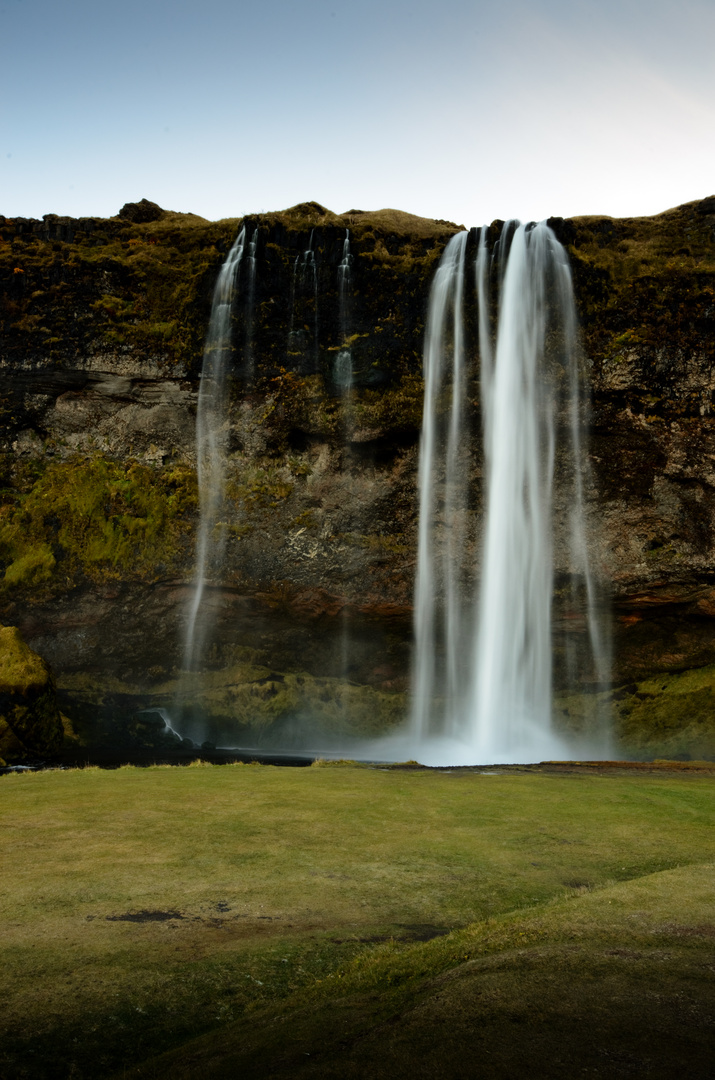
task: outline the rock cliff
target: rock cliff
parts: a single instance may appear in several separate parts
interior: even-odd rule
[[[254,293],[240,287],[235,305],[226,566],[211,582],[216,672],[234,670],[224,685],[248,687],[245,712],[286,718],[336,691],[338,675],[393,704],[406,690],[415,550],[417,454],[422,404],[421,352],[429,284],[444,246],[459,226],[390,210],[336,215],[313,203],[237,221],[212,222],[163,210],[144,200],[108,220],[46,217],[39,221],[0,218],[1,611],[54,666],[67,711],[95,716],[98,699],[112,720],[174,692],[191,576],[197,507],[194,431],[202,348],[216,276],[241,224],[257,239]],[[614,610],[616,706],[626,726],[642,681],[715,663],[715,367],[715,197],[650,218],[549,220],[571,259],[591,397],[592,486],[587,499],[595,561],[611,587]],[[338,319],[338,270],[347,228],[353,257],[349,341]],[[346,398],[338,359],[347,343],[354,363],[354,391]],[[306,249],[314,252],[317,279],[309,285],[295,271]],[[473,423],[478,428],[479,400],[475,389]],[[474,471],[480,475],[480,452],[475,441]]]

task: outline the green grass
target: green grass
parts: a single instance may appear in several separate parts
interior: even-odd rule
[[[538,912],[517,912],[454,932],[448,939],[403,949],[383,945],[281,1003],[251,1013],[219,1034],[213,1032],[123,1075],[154,1080],[253,1077],[389,1078],[558,1077],[589,1076],[712,1077],[715,978],[712,913],[715,865],[667,871],[546,906]]]
[[[677,1017],[701,1006],[702,988],[713,973],[712,901],[715,821],[711,772],[437,772],[349,767],[300,769],[224,766],[50,772],[1,778],[3,894],[3,964],[0,979],[0,1061],[9,1077],[107,1077],[194,1039],[190,1046],[144,1067],[141,1076],[383,1075],[413,1072],[440,1075],[434,1049],[454,1019],[461,1037],[476,1024],[493,1054],[501,1031],[518,1031],[520,1044],[538,1018],[552,1034],[568,1027],[606,1000],[633,1001],[638,986],[649,989],[643,1015]],[[154,911],[176,915],[163,921],[129,921],[120,917]],[[506,1059],[492,1075],[520,1075],[518,1066]],[[606,1011],[609,1028],[625,1015],[623,1006]],[[573,1075],[567,1048],[563,1070],[542,1075]],[[416,944],[416,939],[451,930],[449,935]],[[569,1007],[558,1010],[566,986]]]

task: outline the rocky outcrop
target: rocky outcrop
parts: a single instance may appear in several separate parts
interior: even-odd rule
[[[0,554],[2,609],[53,662],[62,680],[107,672],[146,707],[179,667],[196,517],[194,426],[202,348],[215,278],[241,222],[215,222],[162,210],[145,200],[125,206],[116,219],[0,220],[0,421],[3,425]],[[409,658],[409,621],[416,543],[416,465],[422,403],[421,352],[429,284],[442,249],[459,226],[391,211],[334,215],[314,202],[280,213],[254,216],[242,222],[258,242],[252,302],[244,279],[235,305],[226,566],[212,583],[217,666],[234,664],[238,650],[251,647],[272,672],[332,678],[346,619],[354,629],[352,677],[376,692],[403,693]],[[617,619],[614,634],[615,681],[621,688],[715,662],[715,200],[710,197],[651,218],[615,220],[599,217],[549,221],[570,253],[591,393],[592,485],[587,495],[593,561],[609,585]],[[347,401],[339,378],[338,270],[346,228],[350,230],[353,288],[349,342],[356,385]],[[315,254],[317,289],[295,273],[309,245]],[[475,371],[472,424],[479,431],[479,393]],[[472,469],[479,478],[482,453],[475,438]],[[472,512],[477,534],[481,500],[478,490]],[[466,255],[471,266],[477,238],[472,233]],[[490,244],[496,241],[502,223],[490,226]]]
[[[0,626],[0,764],[36,757],[54,756],[61,748],[64,736],[63,724],[58,707],[54,680],[48,664],[26,645],[16,627]]]

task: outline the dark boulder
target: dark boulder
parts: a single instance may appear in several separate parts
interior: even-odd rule
[[[118,215],[122,220],[130,222],[134,224],[142,224],[160,220],[165,211],[157,204],[146,199],[142,199],[139,203],[126,203],[120,210]]]

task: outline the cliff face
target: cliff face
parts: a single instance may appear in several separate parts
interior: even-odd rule
[[[16,222],[5,225],[4,337],[0,357],[5,428],[5,465],[11,485],[33,501],[29,485],[41,483],[43,500],[55,503],[70,475],[91,519],[88,530],[99,529],[109,547],[92,555],[84,541],[72,545],[64,520],[41,524],[35,513],[32,527],[43,554],[31,579],[23,577],[12,547],[4,552],[12,583],[39,584],[40,578],[55,592],[58,564],[50,568],[52,550],[74,575],[134,577],[141,568],[120,524],[140,497],[157,503],[138,512],[131,526],[144,545],[143,576],[190,570],[190,509],[196,498],[193,474],[197,388],[213,283],[237,230],[237,222],[213,224],[164,213],[159,220],[137,225],[126,221],[55,223]],[[333,215],[312,204],[244,223],[250,232],[258,228],[256,298],[250,310],[241,289],[234,314],[235,359],[232,383],[232,479],[240,553],[229,560],[231,578],[265,584],[271,580],[334,589],[337,561],[364,563],[363,548],[389,548],[400,517],[413,518],[411,486],[398,483],[406,468],[412,469],[421,413],[420,356],[428,285],[444,244],[456,227],[396,213]],[[348,419],[335,366],[342,342],[338,326],[337,270],[348,226],[354,263],[349,336],[357,391]],[[294,264],[312,241],[317,261],[317,287],[294,278]],[[374,595],[348,564],[340,576],[353,599]],[[396,580],[376,593],[409,602],[409,582]],[[163,537],[154,551],[145,548],[158,533]],[[17,556],[26,557],[25,529]],[[114,492],[108,506],[104,494],[108,483]]]
[[[3,620],[20,624],[28,641],[48,658],[76,704],[100,679],[106,696],[165,694],[180,659],[197,509],[194,432],[202,349],[216,276],[241,223],[256,240],[256,277],[252,299],[243,279],[234,312],[227,561],[211,588],[217,669],[248,660],[262,670],[245,676],[255,691],[275,674],[300,671],[310,680],[335,677],[346,668],[340,628],[350,622],[350,678],[378,694],[405,691],[415,551],[417,453],[422,404],[421,353],[429,285],[442,250],[457,226],[390,211],[335,215],[314,204],[240,221],[211,223],[146,204],[129,205],[113,220],[0,220],[0,405],[3,487],[0,527]],[[616,613],[616,684],[715,663],[715,421],[711,414],[715,384],[715,198],[647,218],[550,220],[571,259],[591,392],[593,488],[588,497],[594,559],[611,585]],[[353,257],[348,342],[338,320],[338,274],[347,228]],[[354,364],[354,391],[346,397],[338,357],[347,343]],[[299,273],[306,250],[315,253],[316,280]],[[475,438],[473,468],[480,475],[480,449]],[[479,405],[475,382],[473,426],[478,429]],[[480,498],[473,508],[475,534],[479,532]]]
[[[615,668],[622,678],[712,662],[713,528],[715,508],[713,484],[713,389],[715,385],[715,197],[647,219],[618,220],[580,219],[557,228],[569,248],[586,352],[591,364],[593,423],[591,442],[602,534],[602,559],[613,588],[620,625]]]

